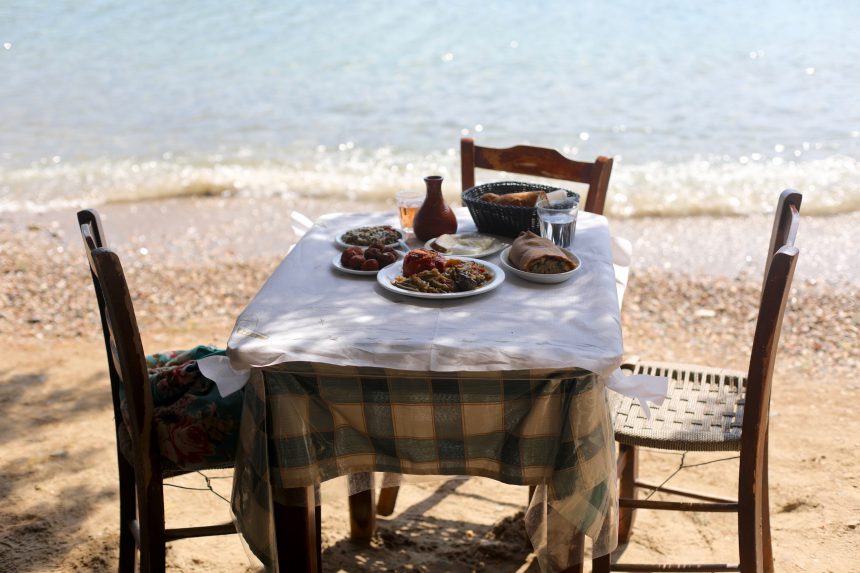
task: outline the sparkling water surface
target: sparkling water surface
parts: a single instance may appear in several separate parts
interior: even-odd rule
[[[38,3],[10,1],[0,4],[0,212],[202,193],[390,198],[398,189],[420,187],[422,177],[433,172],[446,176],[446,193],[458,191],[458,138],[469,134],[481,144],[504,146],[528,142],[557,149],[572,157],[589,160],[600,154],[616,157],[607,208],[614,215],[679,215],[759,212],[772,208],[774,192],[789,186],[805,191],[804,214],[826,214],[860,210],[860,34],[860,3],[847,1],[793,2],[544,2],[532,4],[514,1],[450,3],[403,2],[259,3],[131,3],[115,1]]]

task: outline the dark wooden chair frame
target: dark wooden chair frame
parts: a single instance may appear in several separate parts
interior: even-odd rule
[[[618,464],[619,486],[619,542],[629,542],[636,509],[668,510],[706,512],[736,512],[738,516],[739,563],[659,565],[610,563],[610,555],[593,561],[594,573],[613,571],[637,572],[644,571],[740,571],[744,573],[774,572],[769,512],[768,479],[768,416],[773,374],[782,322],[799,251],[794,245],[799,223],[799,211],[803,195],[793,190],[784,190],[779,199],[766,264],[759,310],[749,362],[741,439],[738,496],[736,500],[677,489],[656,486],[638,479],[637,447],[630,445],[620,444]],[[636,498],[636,489],[654,490],[697,500],[692,502],[645,500]]]
[[[144,353],[131,299],[119,257],[104,245],[104,235],[98,213],[93,210],[84,210],[77,213],[97,299],[106,349],[117,438],[117,455],[119,475],[120,519],[119,568],[120,573],[135,571],[136,548],[140,549],[140,573],[161,572],[165,570],[165,543],[178,539],[233,534],[237,530],[232,522],[207,526],[165,529],[163,478],[188,472],[163,472],[153,420],[154,408]],[[127,428],[132,443],[133,460],[127,460],[119,446],[123,420],[120,402],[120,386],[125,392],[129,420]]]
[[[475,169],[480,168],[582,183],[590,185],[582,210],[603,215],[613,162],[612,158],[600,156],[593,162],[583,162],[567,158],[554,149],[520,145],[511,148],[501,149],[477,146],[472,138],[461,138],[461,171],[463,191],[475,186]]]

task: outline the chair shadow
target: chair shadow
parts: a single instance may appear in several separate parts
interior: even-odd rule
[[[88,416],[97,411],[109,410],[111,406],[111,396],[105,373],[98,372],[81,381],[79,385],[72,388],[50,388],[50,393],[46,396],[45,389],[49,387],[48,374],[41,372],[32,372],[13,374],[7,372],[0,372],[0,445],[25,436],[30,437],[36,432],[48,431],[46,426]],[[27,416],[15,415],[12,410],[26,408]]]
[[[536,559],[524,572],[523,567],[530,561],[531,545],[525,530],[522,505],[512,509],[512,514],[489,526],[481,523],[462,520],[451,520],[427,515],[430,510],[457,491],[467,481],[459,478],[448,480],[442,484],[427,498],[405,509],[394,519],[377,519],[377,532],[370,544],[359,544],[346,538],[323,550],[323,571],[413,572],[417,571],[462,573],[485,570],[497,573],[531,573],[539,571]]]
[[[31,572],[53,570],[61,564],[71,566],[67,556],[74,551],[78,554],[73,560],[75,569],[91,571],[107,570],[114,561],[115,541],[90,537],[81,542],[79,533],[82,526],[101,502],[115,499],[117,494],[114,487],[98,489],[88,485],[72,484],[53,492],[37,484],[36,474],[48,471],[70,474],[85,470],[89,465],[86,461],[96,450],[88,450],[77,455],[78,464],[69,459],[53,459],[38,467],[25,457],[12,460],[0,468],[0,571]],[[22,491],[34,490],[32,496],[36,501],[23,509],[10,509]]]
[[[73,476],[91,468],[93,459],[104,458],[104,446],[100,445],[69,451],[62,447],[49,445],[52,434],[62,433],[65,423],[101,414],[112,415],[109,389],[105,384],[105,373],[96,373],[81,380],[72,387],[55,387],[47,371],[0,371],[0,446],[5,448],[0,474],[0,571],[29,572],[55,570],[60,566],[89,571],[109,570],[115,564],[116,540],[98,536],[80,535],[85,523],[99,507],[117,500],[116,484],[95,485]],[[63,480],[55,480],[52,476],[63,476]]]

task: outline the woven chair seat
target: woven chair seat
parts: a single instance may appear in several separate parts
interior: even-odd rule
[[[684,451],[740,451],[746,381],[746,373],[687,364],[652,362],[639,362],[621,367],[632,374],[644,374],[669,377],[668,395],[659,408],[651,407],[651,419],[646,419],[637,400],[612,393],[612,410],[615,439],[621,444]]]

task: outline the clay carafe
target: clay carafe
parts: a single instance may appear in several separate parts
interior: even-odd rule
[[[441,176],[429,176],[424,178],[427,190],[425,200],[415,216],[413,226],[416,237],[423,242],[444,234],[452,234],[456,232],[458,225],[455,213],[445,202],[442,194],[441,187],[443,179]]]

